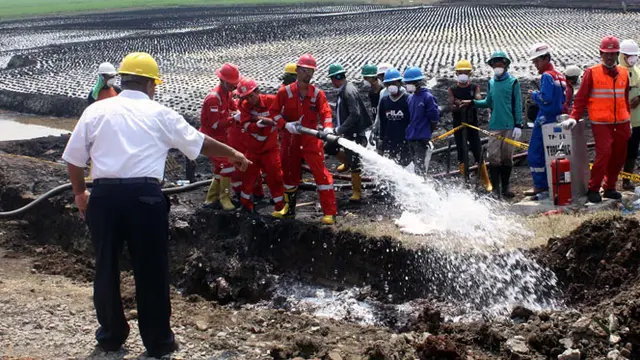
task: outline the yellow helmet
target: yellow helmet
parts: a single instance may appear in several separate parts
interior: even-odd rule
[[[297,74],[296,70],[297,68],[297,67],[296,63],[289,63],[285,65],[284,69],[284,73],[287,74]]]
[[[127,55],[123,60],[118,70],[118,74],[135,75],[150,78],[155,80],[156,85],[160,85],[163,82],[160,77],[159,68],[153,57],[147,53],[141,52],[135,52]]]
[[[455,68],[456,71],[471,71],[473,70],[471,62],[465,59],[462,59],[456,63]]]

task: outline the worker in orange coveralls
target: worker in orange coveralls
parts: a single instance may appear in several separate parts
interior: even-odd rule
[[[321,220],[323,224],[334,225],[337,212],[335,192],[333,186],[333,178],[326,168],[324,162],[324,151],[322,141],[316,137],[299,133],[298,125],[316,130],[319,124],[326,128],[332,128],[332,113],[324,92],[309,83],[316,68],[316,61],[309,53],[300,57],[296,65],[297,81],[293,83],[280,88],[270,110],[270,115],[279,128],[284,128],[281,146],[281,158],[283,167],[285,194],[285,206],[282,211],[283,217],[295,218],[297,188],[301,179],[302,163],[303,158],[311,169],[318,191],[321,205],[324,215]]]
[[[237,111],[237,105],[233,99],[233,91],[235,90],[240,79],[240,74],[237,66],[229,63],[224,63],[216,72],[220,82],[206,97],[201,112],[201,123],[199,131],[219,141],[229,145],[227,134],[228,129],[233,120],[233,116]],[[235,207],[231,200],[231,178],[235,170],[234,166],[224,158],[210,158],[214,166],[214,176],[205,201],[205,206],[218,205],[218,201],[223,210],[234,210]]]
[[[240,193],[241,203],[246,210],[253,212],[254,206],[251,195],[261,170],[267,174],[267,182],[275,207],[273,216],[281,218],[284,214],[280,211],[284,209],[284,189],[283,176],[278,144],[278,129],[276,123],[269,118],[269,110],[275,99],[275,95],[260,94],[256,81],[249,79],[242,79],[238,85],[236,92],[240,98],[240,125],[247,137],[245,144],[246,150],[245,154],[253,162],[246,171],[242,173],[242,189]]]

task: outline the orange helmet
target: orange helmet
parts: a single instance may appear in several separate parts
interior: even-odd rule
[[[228,83],[235,85],[240,81],[240,73],[238,68],[236,65],[229,63],[225,63],[218,69],[216,71],[217,76],[222,80]]]
[[[600,51],[606,53],[616,53],[620,51],[620,43],[619,39],[613,36],[607,36],[602,39],[600,46]]]
[[[317,65],[315,60],[312,55],[308,54],[303,54],[299,59],[296,66],[301,67],[313,69],[316,69]]]
[[[247,78],[243,78],[238,84],[236,91],[236,94],[241,98],[249,95],[254,91],[256,90],[258,86],[255,80]]]

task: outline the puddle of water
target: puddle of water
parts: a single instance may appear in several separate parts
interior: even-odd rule
[[[56,136],[72,132],[78,119],[48,117],[5,111],[0,111],[0,141],[19,140],[29,139],[48,136],[52,135]]]

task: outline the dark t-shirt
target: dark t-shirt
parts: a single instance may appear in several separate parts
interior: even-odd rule
[[[452,112],[453,118],[453,125],[458,126],[462,123],[463,117],[464,112],[466,112],[466,122],[473,125],[478,125],[478,116],[477,109],[473,107],[467,107],[467,108],[457,111]],[[457,85],[453,86],[449,90],[453,95],[455,99],[462,100],[475,100],[475,93],[478,85],[472,83],[466,87],[461,87]]]

